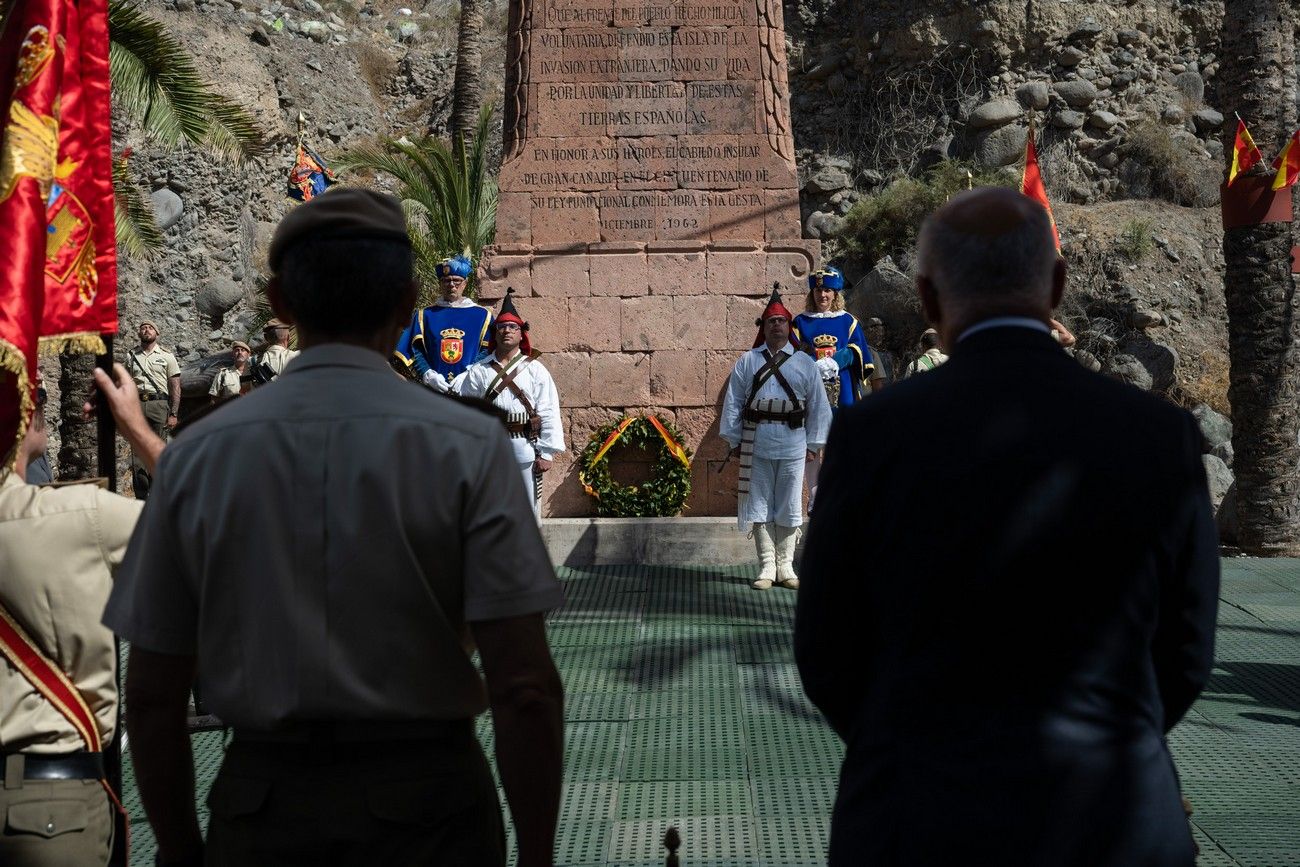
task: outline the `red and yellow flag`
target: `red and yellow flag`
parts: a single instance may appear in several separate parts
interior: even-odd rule
[[[0,242],[0,452],[7,452],[24,434],[33,404],[36,351],[104,351],[101,334],[117,331],[115,226],[112,184],[108,23],[107,0],[27,0],[14,6],[0,36]]]
[[[1034,127],[1031,121],[1027,139],[1020,191],[1025,195],[1042,205],[1047,211],[1051,225],[1057,249],[1060,250],[1060,239],[1052,210],[1041,174],[1036,151]]]
[[[1300,176],[1300,130],[1297,130],[1288,141],[1280,155],[1275,160],[1272,165],[1276,172],[1275,179],[1271,188],[1276,191],[1293,185]]]
[[[1262,160],[1263,156],[1256,145],[1243,120],[1239,119],[1233,147],[1233,157],[1228,178],[1227,185],[1231,186],[1239,174],[1247,171]]]

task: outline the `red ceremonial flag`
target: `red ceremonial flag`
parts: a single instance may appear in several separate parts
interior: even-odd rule
[[[1272,190],[1279,190],[1294,184],[1300,174],[1300,145],[1300,130],[1297,130],[1288,141],[1282,152],[1274,162],[1273,167],[1277,172],[1272,186]]]
[[[1243,120],[1238,117],[1238,125],[1234,140],[1232,164],[1230,168],[1227,184],[1230,187],[1238,175],[1248,170],[1264,158],[1255,143]]]
[[[0,383],[0,450],[7,452],[23,435],[33,404],[37,346],[50,351],[105,351],[101,335],[117,331],[115,226],[112,183],[108,23],[107,0],[26,0],[14,6],[0,36],[0,227]]]
[[[1048,213],[1057,249],[1060,250],[1060,242],[1059,235],[1041,174],[1036,151],[1033,123],[1031,123],[1028,133],[1020,192],[1042,205]]]

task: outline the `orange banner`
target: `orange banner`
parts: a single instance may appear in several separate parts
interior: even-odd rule
[[[673,438],[658,416],[650,416],[649,420],[658,432],[664,441],[671,454],[679,460],[688,470],[690,466],[690,459],[684,447]]]
[[[0,320],[0,394],[0,449],[6,449],[23,436],[32,405],[37,347],[50,351],[104,351],[101,334],[117,331],[115,233],[112,179],[107,0],[27,0],[14,6],[0,38],[0,140]]]

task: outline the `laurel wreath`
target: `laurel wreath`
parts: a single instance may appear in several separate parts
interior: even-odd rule
[[[588,494],[596,499],[598,514],[603,517],[670,517],[680,513],[690,493],[691,451],[681,444],[681,434],[675,426],[657,416],[629,417],[597,428],[581,455],[579,480]],[[650,479],[639,485],[622,485],[613,480],[609,468],[608,453],[615,443],[622,441],[627,446],[646,450],[658,448]]]

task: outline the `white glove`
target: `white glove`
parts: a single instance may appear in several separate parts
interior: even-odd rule
[[[823,380],[831,380],[838,376],[839,372],[839,367],[833,357],[828,356],[817,359],[815,363],[820,374]]]
[[[423,375],[423,383],[434,390],[441,393],[446,393],[449,389],[449,385],[446,379],[442,374],[430,369]]]

